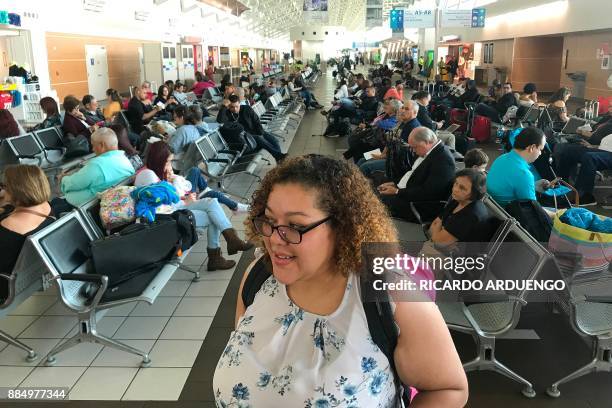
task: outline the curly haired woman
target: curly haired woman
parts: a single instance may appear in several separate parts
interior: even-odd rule
[[[272,275],[264,282],[250,306],[246,308],[239,293],[236,312],[236,327],[217,365],[213,382],[217,405],[262,407],[285,406],[332,406],[399,407],[401,403],[390,362],[371,339],[359,290],[362,244],[370,242],[397,242],[397,235],[385,208],[375,196],[366,178],[353,166],[338,160],[317,155],[308,155],[289,159],[269,172],[254,196],[247,225],[248,235],[264,249],[264,255],[248,267],[239,289],[241,294],[247,277],[259,261],[271,268]],[[394,355],[394,365],[402,383],[413,385],[419,392],[410,407],[459,407],[465,405],[467,398],[467,381],[451,338],[437,307],[431,302],[395,302],[394,318],[400,332]]]

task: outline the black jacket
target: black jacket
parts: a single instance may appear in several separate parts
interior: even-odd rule
[[[258,116],[250,106],[241,104],[239,113],[237,118],[227,107],[223,106],[220,109],[217,116],[217,122],[221,124],[237,120],[243,127],[245,131],[253,135],[263,135],[264,130]]]
[[[425,127],[429,128],[433,130],[437,130],[437,123],[433,122],[433,121],[430,116],[426,107],[420,104],[418,104],[419,108],[417,116],[417,118],[420,124]]]
[[[426,218],[430,218],[437,215],[443,206],[432,205],[431,201],[447,201],[450,196],[455,173],[455,162],[453,157],[448,149],[443,143],[439,143],[416,169],[411,176],[404,189],[400,189],[398,193],[399,198],[408,202],[414,202],[419,213]],[[420,204],[417,202],[430,202]]]
[[[358,108],[364,111],[375,112],[377,111],[378,107],[378,101],[375,97],[371,97],[365,96],[361,98],[361,102]]]

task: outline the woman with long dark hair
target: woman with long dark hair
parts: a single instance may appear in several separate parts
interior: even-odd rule
[[[173,156],[167,144],[160,141],[150,145],[145,160],[145,166],[137,173],[134,184],[139,187],[157,183],[161,181],[166,181],[174,185],[179,195],[184,198],[175,209],[184,208],[191,210],[194,214],[197,227],[207,227],[208,247],[208,270],[229,269],[235,265],[235,261],[223,259],[218,239],[222,233],[226,240],[228,253],[232,255],[251,248],[252,244],[239,238],[220,205],[217,199],[197,199],[195,194],[190,193],[190,187],[184,178],[175,175],[171,165]]]
[[[0,139],[2,139],[20,135],[25,134],[25,131],[23,129],[14,118],[10,111],[4,109],[0,109]]]
[[[56,126],[61,126],[62,123],[57,102],[53,98],[49,97],[43,97],[39,103],[42,109],[45,113],[46,117],[43,122],[36,126],[34,130],[44,129]]]

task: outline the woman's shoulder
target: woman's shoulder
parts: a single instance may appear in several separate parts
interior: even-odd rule
[[[160,181],[158,177],[153,170],[146,168],[141,168],[137,173],[133,184],[137,187],[141,187],[156,183]]]

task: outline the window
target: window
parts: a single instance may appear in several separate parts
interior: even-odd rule
[[[193,48],[189,48],[188,51],[188,56],[189,58],[193,58]]]
[[[316,32],[313,32],[313,35],[316,35]]]
[[[328,35],[328,31],[325,31],[325,35]]]
[[[162,47],[163,58],[167,59],[168,57],[169,59],[169,48],[167,47]]]
[[[176,51],[175,47],[170,47],[170,58],[176,58]]]

